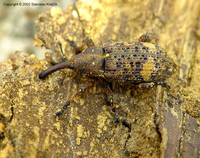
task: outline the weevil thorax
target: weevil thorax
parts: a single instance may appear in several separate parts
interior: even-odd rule
[[[103,76],[105,67],[105,57],[104,52],[102,47],[91,47],[89,48],[88,48],[84,51],[81,53],[76,55],[75,60],[75,66],[77,70],[91,77],[99,77]]]

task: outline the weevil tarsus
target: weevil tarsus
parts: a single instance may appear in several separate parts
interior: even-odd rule
[[[107,97],[107,98],[109,102],[113,112],[115,116],[114,117],[114,123],[117,125],[119,122],[119,116],[117,111],[113,103],[113,91],[112,91],[109,83],[107,83],[106,90],[105,90]]]
[[[64,74],[64,75],[59,85],[62,86],[67,75],[65,71],[60,70],[60,72],[63,72]]]
[[[114,122],[116,126],[117,126],[119,122],[120,122],[118,113],[116,112],[115,111],[115,115]]]
[[[62,111],[61,109],[58,113],[57,111],[55,115],[57,117],[60,117],[65,111],[70,104],[70,103],[71,102],[67,101],[62,109]]]
[[[140,42],[144,42],[156,44],[158,43],[158,34],[153,30],[151,31],[149,31],[145,34],[141,35],[139,39],[137,40]]]
[[[82,92],[93,87],[94,86],[94,82],[91,81],[86,83],[73,95],[72,96],[65,104],[62,109],[62,110],[56,113],[56,116],[60,117],[65,111],[70,104],[71,101],[74,100],[75,97]]]
[[[107,84],[105,92],[106,92],[107,98],[111,106],[113,112],[116,112],[115,105],[114,107],[113,100],[113,93],[109,85],[110,84]]]
[[[162,81],[158,81],[154,83],[157,85],[160,85],[167,88],[168,89],[170,89],[170,86],[166,83],[168,82]]]

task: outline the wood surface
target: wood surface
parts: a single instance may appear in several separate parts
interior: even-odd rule
[[[35,46],[42,46],[53,51],[46,54],[46,59],[41,61],[27,52],[17,51],[15,55],[0,64],[0,152],[0,157],[116,157],[136,157],[167,158],[171,157],[196,158],[200,157],[200,86],[199,82],[200,76],[200,2],[195,0],[186,1],[172,0],[163,0],[159,1],[147,0],[109,0],[105,1],[95,0],[91,1],[81,0],[70,6],[64,11],[59,8],[53,8],[39,15],[36,21]],[[75,56],[74,49],[67,40],[72,40],[80,46],[83,39],[87,37],[91,37],[96,45],[100,45],[110,40],[121,42],[136,42],[140,36],[149,31],[155,31],[158,36],[157,44],[166,50],[178,65],[179,69],[173,76],[166,80],[171,89],[168,89],[159,85],[150,89],[140,90],[136,86],[113,83],[114,103],[119,113],[119,122],[116,126],[114,122],[114,115],[105,97],[105,81],[97,79],[93,88],[76,97],[67,110],[58,120],[54,115],[74,93],[90,79],[85,76],[71,70],[64,70],[67,75],[62,85],[60,84],[65,73],[59,71],[50,75],[44,80],[38,79],[39,73],[53,64],[60,62],[62,58],[57,42],[61,41],[67,61]]]

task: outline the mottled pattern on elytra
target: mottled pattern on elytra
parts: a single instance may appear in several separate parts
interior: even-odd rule
[[[105,43],[103,46],[105,53],[106,56],[105,61],[105,70],[104,75],[107,80],[111,81],[128,82],[128,81],[136,83],[147,82],[152,82],[161,81],[170,76],[174,71],[176,67],[176,66],[172,58],[168,57],[165,51],[161,48],[153,44],[149,43],[142,42],[128,43],[113,43],[109,42],[111,43]]]

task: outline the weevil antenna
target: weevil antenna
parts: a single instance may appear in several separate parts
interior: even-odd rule
[[[65,54],[63,52],[62,45],[60,41],[58,41],[58,44],[60,48],[61,54],[62,52],[63,57],[62,61],[66,58]]]

